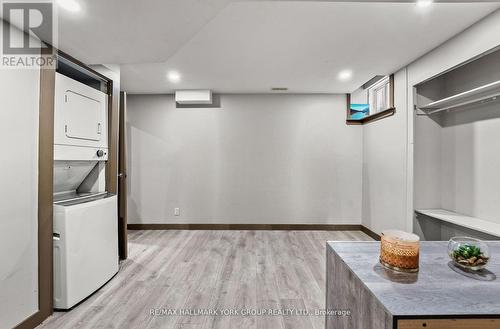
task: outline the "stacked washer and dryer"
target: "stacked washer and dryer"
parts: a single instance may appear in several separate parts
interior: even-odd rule
[[[100,288],[117,273],[119,268],[118,251],[117,196],[107,193],[106,182],[106,162],[108,158],[108,96],[99,90],[62,74],[56,72],[55,89],[54,132],[54,214],[53,239],[54,261],[54,308],[59,309],[70,309]]]

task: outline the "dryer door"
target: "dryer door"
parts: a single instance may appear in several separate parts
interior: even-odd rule
[[[102,136],[102,111],[101,111],[103,104],[97,99],[84,95],[72,90],[66,90],[64,98],[64,108],[63,108],[65,120],[65,133],[68,138],[81,139],[95,141],[101,140]]]
[[[107,95],[102,92],[56,72],[55,93],[54,144],[59,145],[84,146],[98,148],[107,148],[108,143],[107,138]]]

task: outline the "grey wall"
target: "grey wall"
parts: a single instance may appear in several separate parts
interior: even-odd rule
[[[471,108],[467,110],[446,113],[430,118],[421,115],[415,119],[415,166],[414,170],[415,186],[414,194],[415,198],[414,207],[419,209],[441,208],[466,215],[500,223],[500,193],[498,189],[500,185],[500,177],[497,172],[500,165],[500,154],[495,150],[500,150],[500,102]]]
[[[419,132],[414,132],[413,97],[413,86],[418,83],[499,45],[500,37],[497,30],[500,23],[500,12],[496,12],[396,73],[396,115],[359,128],[345,126],[345,107],[342,96],[245,96],[229,95],[222,98],[222,109],[192,109],[186,112],[173,109],[173,101],[166,96],[130,96],[129,136],[132,154],[129,165],[131,171],[130,210],[130,222],[326,222],[357,222],[362,216],[362,223],[377,232],[391,227],[412,231],[414,202],[416,207],[425,200],[414,200],[414,138]],[[440,182],[440,171],[423,166],[428,184]],[[427,200],[433,199],[437,207],[441,202],[439,188],[425,194]],[[312,131],[304,128],[305,120],[316,121],[317,128]],[[181,217],[173,217],[173,207],[181,207]],[[492,132],[491,123],[477,123]],[[433,135],[426,140],[427,145],[435,145]],[[362,174],[356,169],[362,158],[363,162]],[[416,161],[433,161],[431,156]],[[488,196],[486,202],[492,204],[494,200]],[[314,117],[311,107],[317,108]],[[440,153],[440,142],[435,155]],[[188,133],[189,127],[197,133]],[[426,181],[422,181],[420,186],[426,186]],[[151,152],[154,147],[159,153]],[[420,133],[426,134],[425,127]],[[252,218],[243,218],[247,214]]]
[[[407,106],[407,71],[403,69],[395,74],[395,103],[396,111],[395,115],[363,126],[363,187],[362,224],[378,234],[385,229],[395,229],[408,230],[405,220],[406,208],[406,184],[407,174],[406,170],[407,160],[407,119],[408,115]]]
[[[500,163],[500,102],[465,111],[451,113],[444,116],[441,143],[441,208],[455,211],[467,215],[500,223],[500,177],[499,173]]]
[[[173,95],[128,95],[127,135],[129,146],[129,223],[361,223],[361,203],[362,127],[345,125],[345,97],[336,95],[221,95],[220,108],[175,108]],[[181,215],[176,217],[173,210],[180,207]]]
[[[0,164],[0,179],[1,183],[0,200],[0,328],[12,328],[33,314],[38,310],[38,258],[37,243],[38,219],[37,215],[38,171],[38,124],[40,73],[38,69],[0,69],[0,148],[3,154]],[[22,33],[18,32],[14,37],[22,39]]]

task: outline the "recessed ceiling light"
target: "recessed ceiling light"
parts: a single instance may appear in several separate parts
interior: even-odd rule
[[[79,3],[77,1],[73,0],[57,0],[58,5],[64,9],[71,12],[76,12],[80,11],[81,7]]]
[[[338,79],[342,81],[346,81],[352,78],[353,72],[351,70],[345,69],[347,70],[342,70],[338,75]]]
[[[176,71],[169,71],[167,75],[168,80],[173,83],[178,83],[181,79],[181,75]]]
[[[417,2],[417,6],[422,8],[427,7],[429,7],[433,2],[433,0],[418,0]]]

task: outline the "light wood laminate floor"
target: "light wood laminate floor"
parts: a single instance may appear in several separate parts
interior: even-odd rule
[[[286,309],[307,309],[314,312],[325,307],[325,253],[327,240],[372,240],[366,234],[356,231],[199,231],[173,230],[169,231],[129,231],[129,259],[121,263],[119,273],[109,282],[89,298],[69,312],[57,312],[37,328],[92,328],[203,329],[207,328],[222,329],[246,328],[279,329],[324,329],[324,316],[279,315],[267,316],[227,316],[151,315],[151,309],[163,309],[165,313],[187,309],[209,311],[274,310],[279,313]]]

